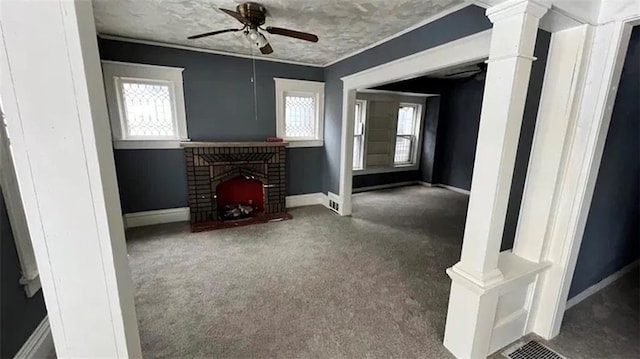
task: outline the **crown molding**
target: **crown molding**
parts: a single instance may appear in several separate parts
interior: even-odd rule
[[[401,36],[425,25],[447,16],[464,8],[470,6],[475,5],[465,2],[437,14],[409,27],[390,36],[377,41],[372,44],[343,56],[337,59],[327,63],[322,66],[327,67],[342,61],[366,51]]]
[[[304,66],[317,67],[322,68],[324,65],[289,60],[248,55],[229,52],[182,45],[156,41],[131,38],[122,36],[98,33],[98,37],[102,39],[119,41],[154,46],[179,49],[182,50],[201,52],[219,55],[264,61],[276,62]]]
[[[491,7],[486,10],[486,14],[492,23],[514,15],[524,14],[525,13],[533,16],[539,19],[543,17],[551,7],[551,3],[547,0],[542,1],[540,0],[536,1],[530,0],[509,0],[492,7]]]
[[[219,55],[275,62],[304,66],[324,68],[332,65],[357,55],[382,44],[390,41],[425,25],[440,19],[469,6],[478,5],[467,2],[463,2],[446,10],[424,20],[392,35],[375,42],[367,46],[324,64],[309,63],[296,61],[234,53],[230,52],[176,44],[150,40],[139,39],[116,35],[99,33],[98,37],[102,39],[134,43],[153,46],[172,48],[190,51],[209,53]]]

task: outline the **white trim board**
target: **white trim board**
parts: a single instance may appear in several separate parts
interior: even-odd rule
[[[368,186],[364,187],[356,188],[353,189],[353,193],[356,194],[371,191],[384,189],[402,187],[416,185],[420,185],[424,182],[418,181],[407,181],[403,182],[399,182],[379,185]]]
[[[443,188],[459,193],[467,195],[470,195],[470,192],[471,191],[460,188],[444,184],[434,184],[431,186],[435,187],[439,187]]]
[[[103,39],[142,44],[146,45],[179,49],[183,50],[201,52],[219,55],[283,63],[295,65],[317,67],[324,68],[332,65],[364,52],[419,28],[427,24],[438,20],[471,5],[468,3],[462,3],[439,13],[392,35],[382,39],[330,62],[323,64],[319,64],[280,59],[269,57],[255,56],[202,48],[150,40],[138,39],[128,37],[109,34],[98,34],[99,38]]]
[[[99,39],[112,40],[140,44],[168,48],[172,48],[189,51],[208,53],[218,55],[250,59],[254,59],[258,61],[264,61],[284,63],[301,66],[320,67],[324,67],[325,65],[301,62],[296,61],[265,57],[234,53],[224,51],[207,49],[203,48],[168,43],[150,40],[138,39],[115,35],[103,34],[98,34]]]
[[[435,21],[447,16],[464,8],[471,5],[471,4],[465,2],[449,9],[441,12],[418,23],[410,27],[396,33],[390,36],[375,42],[365,47],[355,51],[323,65],[325,67],[327,67],[347,59],[354,56],[385,43],[390,41],[403,35],[419,28],[427,24]]]
[[[286,208],[293,208],[314,205],[320,205],[327,206],[328,201],[327,196],[323,193],[320,192],[316,193],[286,196]]]
[[[351,215],[351,200],[353,173],[352,162],[355,107],[357,89],[370,87],[403,79],[415,77],[438,71],[445,68],[479,61],[488,58],[492,31],[490,29],[456,40],[395,60],[343,77],[343,89],[340,158],[340,172],[339,191],[341,202],[340,215]]]
[[[159,224],[178,222],[185,222],[190,220],[190,211],[189,207],[174,208],[127,213],[122,216],[125,224],[125,228],[131,228]],[[286,196],[286,207],[291,208],[315,205],[319,205],[328,206],[328,201],[327,196],[322,192],[314,193]]]
[[[624,267],[618,271],[603,279],[599,282],[589,287],[575,296],[568,300],[565,307],[565,311],[569,310],[569,309],[583,301],[610,285],[617,280],[638,266],[640,262],[637,259],[636,261]]]
[[[54,349],[54,345],[51,330],[49,325],[48,316],[45,316],[44,318],[20,349],[14,358],[17,359],[46,358]]]

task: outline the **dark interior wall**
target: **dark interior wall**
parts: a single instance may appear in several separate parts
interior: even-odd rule
[[[437,134],[435,146],[435,162],[433,166],[433,182],[470,190],[472,178],[485,82],[472,78],[457,80],[439,80],[422,77],[377,87],[380,89],[435,94],[441,94],[440,99],[439,119],[437,123]],[[503,236],[502,250],[512,248],[528,164],[546,64],[551,34],[539,29],[534,54],[538,59],[533,63],[519,140]],[[428,176],[428,165],[421,167],[423,179]]]
[[[434,183],[434,173],[435,157],[437,141],[437,135],[440,113],[440,108],[441,96],[435,96],[433,97],[428,97],[426,101],[426,112],[424,122],[424,131],[421,157],[420,160],[420,180],[427,183]]]
[[[441,99],[439,127],[437,136],[433,176],[435,182],[463,189],[470,190],[480,118],[484,88],[484,80],[480,81],[474,78],[469,78],[463,80],[451,81],[443,89]]]
[[[523,117],[515,163],[503,235],[501,250],[511,249],[513,246],[522,197],[526,176],[535,127],[547,60],[551,34],[540,29],[538,32],[536,45],[534,51],[534,56],[538,59],[533,62],[525,107]]]
[[[339,187],[342,117],[342,101],[343,91],[341,77],[351,74],[449,42],[491,28],[491,24],[484,13],[485,9],[475,6],[468,6],[454,13],[405,34],[399,37],[325,68],[325,152],[324,191],[338,193]]]
[[[261,141],[276,134],[275,103],[275,77],[319,81],[323,81],[323,69],[319,67],[304,66],[259,60],[255,61],[256,71],[258,119],[254,114],[254,90],[252,81],[252,60],[244,58],[103,39],[98,39],[101,59],[108,60],[178,67],[183,67],[185,105],[189,138],[194,141]],[[165,150],[114,150],[123,212],[131,212],[187,206],[186,173],[182,149]],[[288,195],[322,191],[322,171],[324,151],[321,147],[288,149],[287,169],[289,173],[287,187]]]
[[[624,65],[597,179],[579,254],[569,293],[569,298],[573,297],[581,292],[636,260],[640,257],[640,212],[639,208],[640,196],[640,27],[635,27],[633,31]]]
[[[18,283],[21,276],[21,269],[9,220],[3,196],[0,194],[0,276],[1,280],[0,301],[0,358],[13,358],[46,315],[46,310],[41,289],[32,299],[26,296],[23,286]]]
[[[353,187],[354,189],[398,183],[419,181],[421,177],[421,172],[418,170],[411,171],[403,171],[382,173],[353,176]]]

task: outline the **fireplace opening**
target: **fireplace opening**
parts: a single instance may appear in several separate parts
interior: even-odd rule
[[[264,213],[264,190],[263,183],[256,179],[243,176],[238,176],[222,182],[216,186],[216,193],[218,208],[218,215],[220,220],[238,220],[257,216]]]

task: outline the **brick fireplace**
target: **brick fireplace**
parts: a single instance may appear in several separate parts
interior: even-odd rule
[[[286,212],[286,171],[285,167],[286,155],[286,143],[279,142],[245,142],[229,143],[207,142],[186,142],[181,145],[185,150],[188,185],[191,228],[193,232],[287,219],[292,218]],[[238,218],[231,215],[237,214]]]

